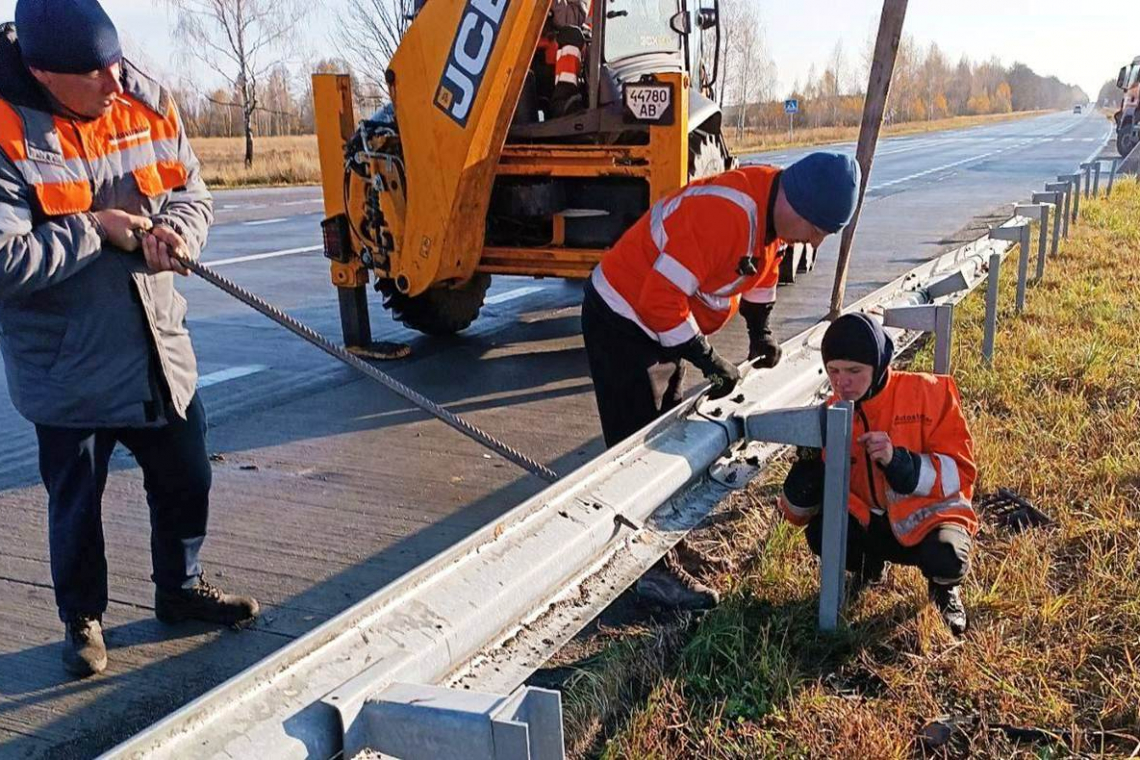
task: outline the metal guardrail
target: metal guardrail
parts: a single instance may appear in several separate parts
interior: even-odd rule
[[[383,714],[407,715],[401,703],[419,703],[418,692],[400,684],[430,684],[489,692],[465,700],[424,689],[443,713],[461,703],[477,707],[464,718],[480,720],[480,732],[516,731],[519,744],[526,745],[526,725],[518,723],[525,697],[497,698],[492,694],[511,692],[699,522],[730,492],[761,472],[781,446],[748,442],[748,422],[777,409],[807,406],[822,399],[826,382],[817,350],[827,324],[819,324],[785,343],[785,359],[777,368],[750,373],[735,396],[716,402],[690,398],[688,402],[470,537],[104,755],[108,758],[348,757],[367,746]],[[1079,220],[1080,175],[1064,175],[1015,211],[1018,215],[982,239],[923,264],[849,308],[880,316],[901,351],[924,331],[935,332],[939,368],[948,371],[953,305],[988,279],[984,356],[992,361],[997,329],[1000,266],[1015,242],[1019,244],[1018,311],[1024,304],[1030,249],[1028,220],[1040,222],[1036,280],[1045,274],[1049,217],[1053,213],[1053,255],[1060,236]],[[842,596],[842,572],[833,565],[821,591],[821,625],[833,627]],[[529,718],[549,725],[546,707]],[[1116,175],[1114,161],[1106,195]]]
[[[438,556],[108,752],[106,758],[333,757],[367,745],[357,719],[367,699],[393,683],[441,684],[505,693],[515,688],[708,514],[730,491],[707,474],[710,466],[751,468],[753,475],[781,449],[771,444],[743,460],[726,420],[740,411],[802,406],[821,399],[825,381],[817,349],[826,325],[817,325],[785,343],[785,359],[777,368],[750,373],[733,399],[687,403]],[[984,238],[920,266],[850,307],[880,315],[884,309],[931,302],[925,287],[958,277],[971,290],[983,281],[991,255],[1004,256],[1009,245]],[[900,349],[919,336],[892,329]],[[942,300],[950,303],[966,295],[964,290]]]

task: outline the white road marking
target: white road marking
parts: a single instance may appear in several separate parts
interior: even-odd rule
[[[259,226],[279,223],[281,222],[288,221],[288,218],[284,217],[280,218],[276,218],[246,222],[243,223],[243,226]]]
[[[289,249],[218,260],[212,261],[203,261],[202,263],[212,268],[230,265],[239,263],[269,259],[299,254],[310,253],[323,250],[323,246],[318,245],[299,248]]]
[[[485,299],[485,305],[494,305],[503,303],[545,290],[540,286],[529,286],[513,289]]]
[[[881,189],[905,182],[968,163],[981,160],[1002,152],[1002,150],[996,150],[948,164],[930,169],[884,183],[879,184],[869,188],[869,191]]]
[[[1090,163],[1099,156],[1107,143],[1111,140],[1114,131],[1111,127],[1107,127],[1104,137],[1100,138],[1095,149],[1083,163]],[[1092,138],[1093,140],[1097,140],[1097,138]]]
[[[1058,139],[1062,141],[1072,141],[1076,138],[1036,137],[1029,137],[1002,148],[917,173],[870,187],[868,191],[877,190],[889,187],[972,162],[979,161],[1004,152],[1018,149],[1031,144],[1042,143],[1052,140]],[[1058,132],[1060,133],[1071,131],[1076,125],[1069,125]]]
[[[249,365],[245,366],[233,367],[199,377],[197,385],[198,389],[201,389],[220,384],[225,382],[259,373],[268,369],[267,365]]]

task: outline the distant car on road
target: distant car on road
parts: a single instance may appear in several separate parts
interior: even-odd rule
[[[1082,112],[1082,106],[1078,104],[1073,107],[1073,113],[1076,114],[1081,114]]]

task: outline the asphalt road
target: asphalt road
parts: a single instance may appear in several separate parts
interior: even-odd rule
[[[189,322],[200,361],[203,397],[211,418],[210,449],[217,453],[210,534],[203,554],[211,581],[257,595],[267,611],[255,628],[241,633],[193,626],[165,629],[152,618],[147,518],[139,474],[128,454],[119,451],[104,501],[112,602],[106,617],[111,665],[104,676],[79,684],[69,681],[58,664],[61,632],[52,601],[43,492],[37,481],[34,432],[0,396],[0,632],[0,757],[82,757],[119,741],[387,583],[542,488],[539,483],[200,281],[187,280],[179,286],[191,305]],[[496,277],[483,316],[466,334],[450,340],[427,339],[393,324],[373,298],[374,335],[412,343],[413,357],[382,369],[562,473],[577,467],[603,448],[579,331],[580,284]],[[857,298],[952,244],[957,233],[977,218],[1028,195],[1099,152],[1110,131],[1102,116],[1064,113],[966,130],[885,140],[879,149],[851,269],[849,300]],[[217,222],[203,260],[324,333],[340,339],[335,298],[319,248],[319,188],[218,192]],[[817,270],[780,294],[776,329],[785,338],[815,322],[826,312],[837,244],[825,244]],[[742,324],[733,324],[713,341],[730,356],[742,358],[746,343]],[[751,156],[748,161],[787,164],[807,150]]]

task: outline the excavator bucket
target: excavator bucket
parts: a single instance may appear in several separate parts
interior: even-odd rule
[[[550,0],[428,0],[407,32],[391,62],[388,75],[401,142],[406,175],[406,207],[402,234],[392,258],[391,274],[400,292],[414,296],[440,281],[464,281],[473,276],[484,246],[484,225],[500,155],[550,7]]]

